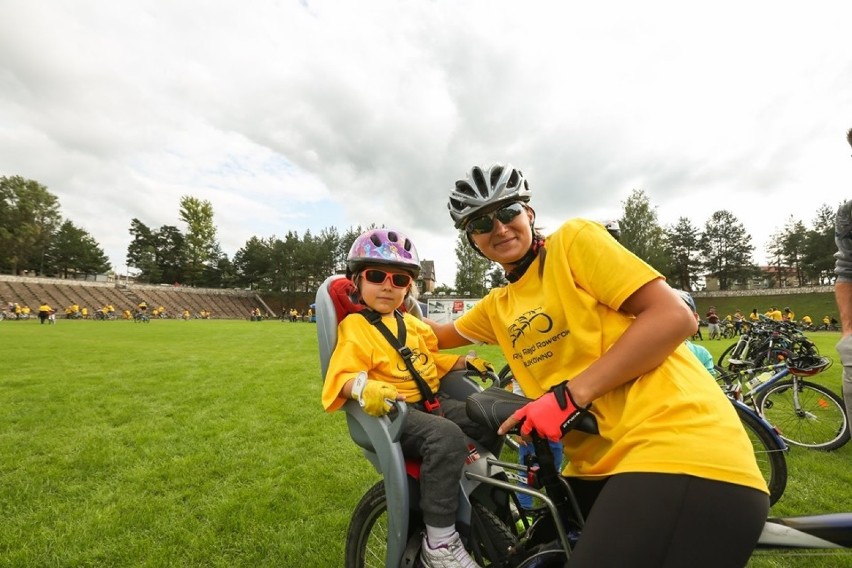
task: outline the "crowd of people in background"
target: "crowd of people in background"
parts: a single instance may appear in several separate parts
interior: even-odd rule
[[[820,323],[815,324],[813,319],[810,315],[806,314],[797,319],[796,314],[790,307],[779,308],[772,304],[767,310],[760,312],[758,308],[754,308],[746,315],[739,309],[723,316],[717,311],[716,307],[711,305],[705,314],[704,319],[699,321],[701,325],[706,326],[707,338],[711,340],[719,340],[739,335],[748,330],[751,324],[763,318],[774,321],[791,323],[805,331],[839,331],[839,322],[832,313],[823,315]],[[704,340],[704,335],[700,326],[698,332],[693,339]]]
[[[73,302],[64,308],[65,319],[100,320],[112,320],[120,318],[126,320],[134,320],[142,317],[150,319],[167,319],[172,317],[163,305],[159,305],[151,310],[144,300],[133,309],[124,309],[117,315],[115,305],[108,303],[91,309]],[[7,302],[4,309],[0,308],[0,319],[21,320],[26,320],[36,316],[42,324],[54,324],[56,320],[57,309],[46,302],[41,302],[34,315],[32,310],[28,305],[17,302]],[[185,308],[175,316],[181,319],[211,319],[213,314],[211,310],[204,308],[194,313],[189,308]]]
[[[286,308],[282,307],[280,321],[288,321],[292,322],[303,321],[308,322],[315,321],[313,311],[310,307],[301,312],[295,308]]]

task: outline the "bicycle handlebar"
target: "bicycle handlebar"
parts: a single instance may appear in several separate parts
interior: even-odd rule
[[[494,431],[517,410],[533,400],[499,388],[492,387],[471,395],[467,399],[467,414],[473,421]],[[582,432],[595,435],[599,433],[597,421],[593,414],[586,411],[575,429]],[[518,433],[517,427],[511,432]]]

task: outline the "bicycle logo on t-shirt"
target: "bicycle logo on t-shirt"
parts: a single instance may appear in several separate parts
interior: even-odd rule
[[[429,359],[428,355],[419,351],[418,349],[411,349],[411,361],[415,368],[422,368],[428,363]],[[403,372],[408,371],[407,367],[404,362],[401,360],[397,363],[396,367],[398,371]]]
[[[510,338],[511,336],[513,348],[517,341],[529,331],[535,331],[541,333],[546,333],[552,329],[553,325],[552,319],[546,314],[542,312],[542,307],[526,312],[516,319],[508,328]]]

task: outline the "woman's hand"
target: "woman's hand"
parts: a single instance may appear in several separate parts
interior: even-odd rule
[[[576,405],[566,381],[552,388],[550,392],[527,404],[517,411],[500,426],[497,434],[504,435],[517,425],[521,424],[520,435],[525,436],[530,435],[534,429],[539,436],[558,442],[566,433],[574,428],[587,410]]]

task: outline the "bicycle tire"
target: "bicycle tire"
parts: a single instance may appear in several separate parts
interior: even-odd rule
[[[752,444],[758,465],[770,491],[770,505],[774,505],[782,496],[786,488],[788,477],[785,448],[779,445],[777,440],[770,434],[760,422],[760,418],[750,413],[739,405],[734,405],[737,414]]]
[[[356,506],[348,526],[345,547],[345,565],[349,568],[384,568],[387,549],[388,534],[387,501],[383,481],[379,481],[367,491]]]
[[[472,507],[472,526],[469,541],[471,553],[480,566],[504,566],[513,550],[518,546],[518,539],[512,529],[508,526],[494,513],[481,503],[473,502]]]
[[[378,481],[364,495],[356,506],[351,518],[347,532],[345,547],[345,567],[350,568],[384,568],[389,531],[387,513],[387,501],[383,481]],[[509,554],[517,545],[518,541],[511,529],[481,503],[475,502],[471,504],[473,518],[469,542],[474,543],[477,550],[478,560],[482,566],[503,566]],[[409,539],[414,538],[421,539],[419,535],[410,534]]]
[[[784,440],[793,445],[824,451],[836,450],[846,444],[850,438],[850,427],[845,412],[843,399],[825,386],[800,379],[786,379],[771,386],[759,394],[755,403],[760,413],[769,422],[775,426]],[[798,385],[799,410],[795,409],[793,397],[796,382]]]
[[[717,359],[716,365],[720,367],[731,371],[736,370],[728,363],[725,362],[729,359],[733,352],[739,344],[739,341],[734,343],[727,347]]]

